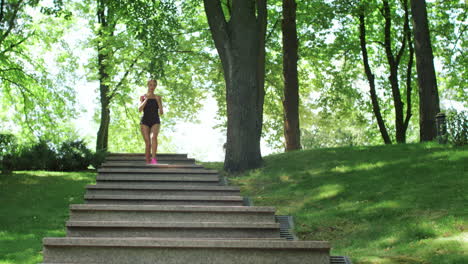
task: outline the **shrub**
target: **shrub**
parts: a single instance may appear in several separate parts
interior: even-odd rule
[[[57,154],[53,145],[50,141],[40,139],[39,142],[34,144],[30,146],[23,146],[16,151],[11,153],[8,157],[10,161],[8,162],[11,170],[58,170],[58,159]]]
[[[95,169],[99,168],[104,161],[108,154],[108,152],[106,151],[102,151],[103,150],[99,151],[98,150],[95,154],[94,152],[93,158],[91,162],[91,164]]]
[[[66,171],[86,170],[91,163],[93,159],[93,155],[91,151],[87,147],[83,140],[77,140],[75,141],[67,141],[63,142],[58,152],[59,157],[58,162],[59,166],[59,170]]]
[[[11,163],[12,159],[12,154],[17,148],[18,147],[15,136],[11,134],[0,134],[0,171],[5,174],[10,172],[12,167]]]
[[[3,173],[7,173],[13,170],[49,170],[72,171],[85,170],[92,164],[97,168],[96,164],[100,165],[105,158],[105,153],[101,153],[93,154],[91,150],[87,148],[83,140],[69,140],[64,142],[58,147],[49,141],[41,139],[36,143],[30,146],[21,146],[16,144],[15,136],[11,135],[6,136],[3,134],[0,138],[0,153],[2,154],[1,165],[1,169]]]
[[[454,111],[449,113],[447,116],[447,128],[448,138],[449,142],[457,146],[467,145],[468,141],[468,112],[464,111],[458,112]]]

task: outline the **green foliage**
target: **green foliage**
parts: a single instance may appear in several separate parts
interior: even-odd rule
[[[9,146],[14,146],[14,148],[10,148],[9,151],[6,151],[3,157],[3,166],[6,172],[17,170],[39,170],[62,171],[73,171],[86,170],[92,162],[96,169],[98,165],[100,165],[105,157],[105,153],[101,153],[93,154],[87,147],[83,140],[69,140],[65,141],[60,144],[55,144],[49,140],[41,139],[38,142],[31,145],[19,145],[14,143],[15,141],[14,137],[9,139]]]
[[[450,111],[447,117],[447,125],[448,139],[450,143],[456,146],[463,146],[468,144],[468,112],[466,111],[456,112],[458,111]]]
[[[58,69],[63,69],[59,66],[70,63],[74,64],[73,55],[59,56],[57,54],[66,50],[66,46],[61,38],[64,28],[70,27],[70,22],[62,16],[53,17],[45,15],[39,12],[40,8],[45,7],[37,1],[17,1],[10,1],[3,7],[4,14],[0,22],[1,34],[0,43],[0,111],[6,113],[6,121],[22,132],[21,141],[31,142],[40,137],[56,140],[70,129],[66,127],[68,119],[75,114],[74,103],[74,91],[64,79],[73,79],[73,71],[65,71],[51,72],[49,68],[51,62],[57,63]],[[58,0],[56,7],[61,5]]]
[[[96,169],[98,169],[105,160],[109,152],[103,151],[98,151],[92,156],[91,165]]]
[[[58,151],[59,155],[58,159],[59,165],[59,170],[64,171],[75,171],[86,170],[93,160],[94,159],[93,154],[87,147],[83,140],[78,140],[74,141],[69,141],[63,142]],[[97,155],[102,156],[99,152]]]
[[[468,163],[468,150],[466,146],[455,148],[450,146],[433,143],[425,144],[404,144],[385,146],[332,148],[296,151],[264,157],[265,167],[230,177],[231,184],[240,185],[242,194],[252,197],[256,206],[275,206],[278,214],[292,215],[295,220],[295,232],[301,239],[314,240],[329,240],[332,246],[331,255],[346,255],[352,258],[353,263],[395,264],[430,263],[465,263],[467,259],[466,252],[466,222],[468,215],[466,208],[468,197],[465,191],[468,187],[466,167]],[[205,165],[220,169],[218,164]]]
[[[9,173],[11,167],[10,162],[9,155],[14,152],[18,145],[15,136],[12,134],[0,134],[0,172],[3,173]]]
[[[441,93],[441,98],[457,101],[463,104],[465,108],[468,107],[468,94],[467,90],[468,84],[468,73],[466,70],[468,63],[467,51],[468,41],[468,34],[466,34],[468,27],[466,23],[468,12],[466,1],[452,0],[447,0],[443,1],[427,1],[428,14],[431,32],[431,39],[436,60],[442,67],[437,68],[438,86]]]

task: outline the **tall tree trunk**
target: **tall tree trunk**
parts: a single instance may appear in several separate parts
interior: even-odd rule
[[[230,12],[230,19],[227,23],[219,0],[204,0],[204,6],[211,32],[223,66],[226,89],[227,111],[227,140],[224,167],[227,171],[237,172],[261,166],[262,160],[260,149],[264,95],[265,54],[266,12],[266,0],[235,0],[228,3]]]
[[[98,52],[98,57],[99,79],[100,98],[101,106],[101,116],[99,129],[97,134],[96,147],[96,151],[106,151],[108,147],[108,135],[110,120],[110,111],[109,106],[110,102],[109,93],[109,85],[105,84],[109,77],[106,71],[106,68],[104,62],[107,56]]]
[[[371,70],[369,63],[368,57],[366,37],[365,17],[364,11],[359,15],[360,33],[360,42],[363,59],[364,66],[366,75],[370,86],[370,95],[374,114],[377,120],[380,132],[385,144],[392,144],[390,137],[389,137],[385,123],[382,117],[379,104],[375,86],[375,77]]]
[[[411,98],[412,92],[412,74],[414,59],[414,49],[411,35],[411,31],[409,21],[408,0],[403,0],[404,11],[405,15],[404,29],[406,36],[407,44],[408,42],[409,57],[407,65],[406,80],[406,104],[407,108],[406,111],[406,116],[404,124],[404,130],[406,131],[408,127],[410,119],[412,116],[412,102]]]
[[[300,138],[299,111],[299,89],[297,65],[298,59],[298,44],[296,22],[296,11],[297,5],[295,0],[283,0],[283,19],[282,23],[283,43],[283,65],[284,87],[284,98],[283,102],[284,116],[284,135],[286,144],[285,149],[287,151],[301,149]]]
[[[390,74],[389,78],[391,86],[392,93],[394,105],[395,117],[396,139],[397,143],[405,143],[406,139],[406,131],[404,127],[403,106],[401,99],[401,95],[399,86],[398,71],[400,60],[404,50],[406,42],[406,34],[402,42],[402,45],[399,52],[395,58],[392,49],[391,22],[391,15],[388,0],[384,0],[382,9],[384,17],[385,22],[384,33],[384,43],[387,59],[389,66]]]
[[[437,113],[440,112],[439,99],[436,77],[433,59],[433,54],[428,23],[426,5],[425,0],[411,0],[411,6],[413,21],[413,26],[416,60],[416,65],[418,78],[420,103],[419,107],[420,139],[422,141],[430,141],[436,138],[437,134],[435,119]]]
[[[106,44],[104,40],[108,35],[113,33],[113,25],[109,23],[109,10],[106,4],[106,0],[97,0],[97,16],[100,27],[97,32],[98,38],[97,43],[99,82],[101,109],[101,116],[99,129],[97,134],[96,147],[96,151],[106,151],[108,147],[108,135],[110,119],[110,111],[109,107],[111,98],[110,94],[108,66],[107,64],[109,60],[109,54],[105,46]]]

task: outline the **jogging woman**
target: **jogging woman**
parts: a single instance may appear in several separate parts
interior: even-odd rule
[[[158,139],[157,139],[160,129],[160,115],[164,114],[161,96],[154,94],[155,89],[157,85],[157,81],[152,79],[147,81],[148,90],[146,94],[141,96],[140,99],[139,112],[143,112],[143,116],[141,117],[140,126],[141,130],[145,143],[145,158],[147,164],[157,164],[156,156],[158,144]]]

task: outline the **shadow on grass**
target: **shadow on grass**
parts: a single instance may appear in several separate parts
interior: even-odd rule
[[[355,263],[461,263],[466,260],[466,229],[467,211],[465,207],[468,201],[466,190],[468,186],[467,176],[468,152],[466,147],[457,149],[431,144],[410,144],[404,145],[326,149],[299,151],[265,157],[265,167],[242,175],[232,179],[233,183],[242,186],[243,193],[254,198],[255,205],[268,205],[277,206],[278,214],[289,214],[295,216],[297,234],[301,239],[318,240],[328,240],[332,242],[334,254],[351,255]],[[463,238],[449,239],[462,234]]]
[[[17,172],[7,175],[0,175],[0,259],[0,263],[38,263],[42,261],[42,238],[49,236],[65,236],[65,223],[68,217],[68,210],[69,204],[82,203],[86,185],[94,183],[96,174],[92,172],[56,172],[32,171],[30,172]]]

